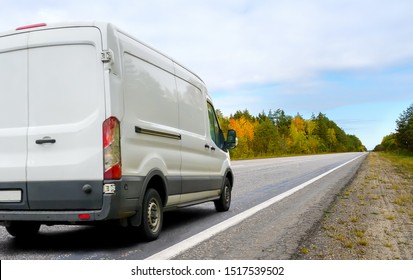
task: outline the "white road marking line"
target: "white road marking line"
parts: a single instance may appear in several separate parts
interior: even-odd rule
[[[239,223],[260,211],[285,198],[304,188],[309,185],[331,173],[366,154],[363,154],[346,162],[314,178],[291,189],[260,204],[249,209],[226,220],[207,229],[157,253],[145,259],[146,260],[167,260],[172,258],[193,247],[202,242],[227,229],[238,224]]]

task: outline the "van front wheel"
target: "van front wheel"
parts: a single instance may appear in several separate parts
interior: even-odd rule
[[[159,194],[155,189],[149,188],[145,194],[143,204],[143,213],[141,229],[143,236],[147,241],[151,241],[157,239],[161,231],[163,222],[163,208],[161,199]]]
[[[231,193],[232,189],[230,180],[227,178],[226,177],[225,182],[221,195],[219,199],[214,201],[216,211],[220,212],[224,212],[229,210],[231,202]]]

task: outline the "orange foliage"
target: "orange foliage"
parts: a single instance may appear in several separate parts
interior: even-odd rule
[[[250,141],[254,140],[254,136],[255,124],[247,119],[243,116],[239,117],[241,118],[235,119],[231,118],[229,123],[229,127],[237,132],[237,137],[240,138],[245,138]]]
[[[292,123],[299,132],[304,132],[305,128],[305,120],[300,116],[298,115],[294,117],[291,122],[292,122]]]

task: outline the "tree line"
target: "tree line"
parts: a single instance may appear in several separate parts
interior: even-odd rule
[[[390,151],[407,152],[413,155],[413,104],[411,104],[406,110],[401,113],[399,117],[396,121],[396,132],[389,135],[383,137],[381,144],[377,145],[373,151]]]
[[[267,113],[263,112],[256,116],[251,115],[248,110],[238,111],[229,117],[224,116],[220,110],[217,110],[218,117],[224,133],[229,129],[233,129],[237,131],[238,143],[237,149],[231,150],[231,156],[234,158],[247,158],[279,156],[293,154],[312,154],[338,152],[366,151],[365,147],[359,139],[354,135],[347,134],[324,114],[320,113],[316,116],[313,114],[310,119],[305,119],[298,113],[294,116],[287,115],[281,108],[274,111],[271,110]]]

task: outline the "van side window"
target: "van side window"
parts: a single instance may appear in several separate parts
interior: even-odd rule
[[[210,134],[212,139],[216,145],[220,148],[222,148],[223,145],[222,145],[220,137],[220,127],[216,116],[215,111],[213,107],[209,102],[208,104],[208,114],[209,120]]]

